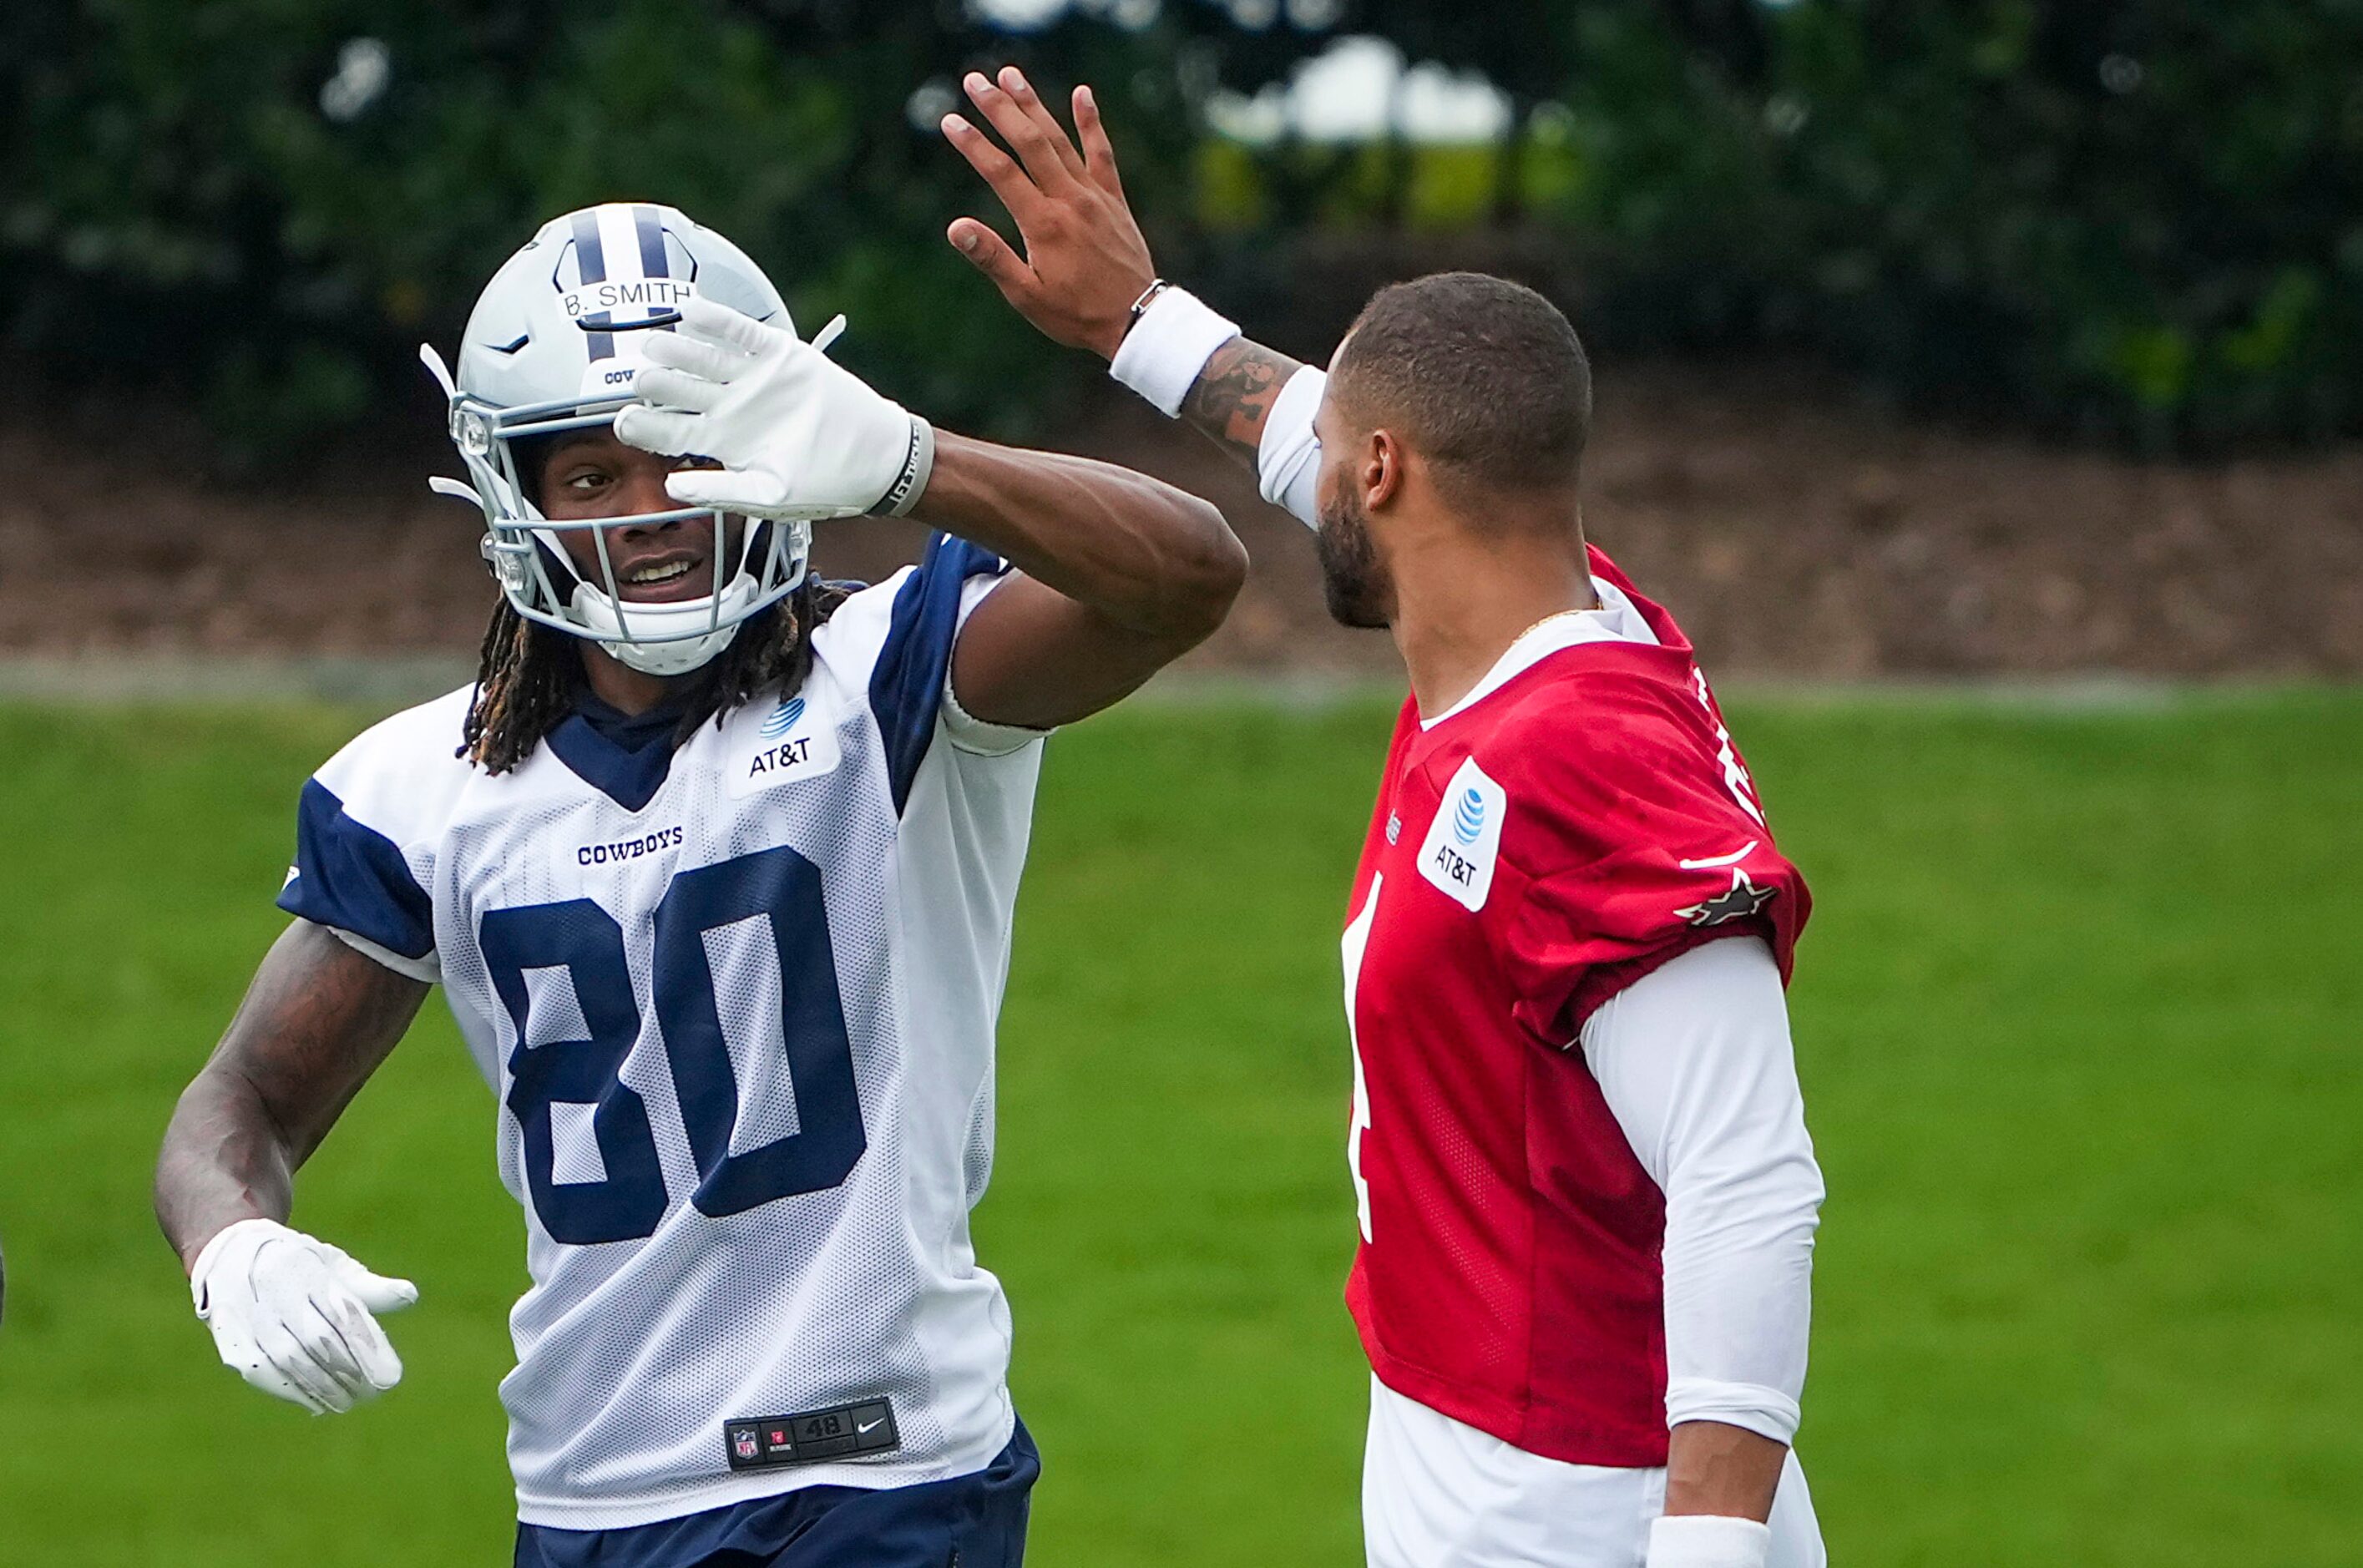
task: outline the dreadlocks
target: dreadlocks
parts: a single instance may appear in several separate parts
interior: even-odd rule
[[[483,642],[475,694],[456,754],[497,775],[518,766],[571,710],[582,676],[576,637],[519,616],[505,596],[499,601]],[[810,635],[849,595],[850,586],[808,576],[788,597],[747,620],[725,651],[701,673],[675,735],[677,745],[710,717],[719,724],[727,713],[771,685],[792,693],[801,685],[812,664]]]

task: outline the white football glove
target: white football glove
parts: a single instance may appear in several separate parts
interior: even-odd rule
[[[1770,1544],[1770,1530],[1766,1524],[1742,1518],[1709,1515],[1664,1516],[1652,1522],[1646,1568],[1766,1568]]]
[[[668,491],[681,504],[771,518],[832,518],[867,514],[905,516],[925,487],[935,452],[932,428],[793,335],[701,296],[684,301],[677,331],[649,331],[642,345],[649,363],[635,379],[636,401],[617,413],[613,427],[619,439],[654,454],[705,456],[724,465],[719,471],[683,470],[668,477]]]
[[[403,1370],[400,1359],[372,1313],[398,1310],[416,1302],[418,1293],[413,1283],[375,1275],[340,1250],[272,1220],[255,1218],[236,1222],[213,1237],[200,1252],[190,1278],[197,1316],[209,1326],[222,1361],[259,1389],[318,1414],[342,1411],[398,1384]]]

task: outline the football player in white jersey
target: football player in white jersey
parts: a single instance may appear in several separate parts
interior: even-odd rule
[[[159,1163],[158,1211],[223,1359],[256,1386],[316,1413],[342,1410],[397,1383],[402,1365],[377,1318],[416,1294],[288,1224],[294,1175],[438,984],[497,1101],[494,1140],[501,1177],[525,1209],[530,1286],[511,1315],[518,1365],[505,1382],[523,1564],[1015,1564],[1037,1461],[1007,1393],[1008,1308],[968,1232],[992,1160],[993,1037],[1043,733],[1113,703],[1217,626],[1243,579],[1245,553],[1210,505],[1124,469],[937,433],[797,338],[777,290],[736,246],[669,207],[617,203],[553,219],[494,277],[472,315],[448,391],[452,436],[487,525],[483,550],[502,590],[476,682],[363,732],[306,784],[283,906],[294,917],[172,1122]],[[938,528],[919,565],[862,590],[816,581],[805,569],[812,519],[910,514]]]

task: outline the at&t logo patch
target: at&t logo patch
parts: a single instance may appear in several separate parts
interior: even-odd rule
[[[1419,872],[1426,880],[1473,912],[1482,908],[1491,889],[1506,808],[1506,795],[1501,785],[1485,774],[1473,759],[1465,760],[1448,785],[1419,854]]]
[[[728,785],[733,797],[744,798],[760,790],[817,777],[836,770],[843,758],[837,732],[825,715],[811,709],[803,695],[786,698],[749,727],[754,733],[735,746]]]

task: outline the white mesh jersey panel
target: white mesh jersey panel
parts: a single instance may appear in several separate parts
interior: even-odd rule
[[[527,1215],[530,1285],[510,1318],[518,1364],[502,1385],[522,1519],[571,1529],[628,1527],[809,1485],[895,1485],[939,1479],[983,1467],[1011,1437],[1008,1310],[998,1280],[975,1263],[967,1221],[990,1168],[993,1041],[1041,748],[987,754],[931,738],[898,813],[887,740],[869,692],[899,578],[854,596],[815,637],[815,667],[796,699],[758,698],[681,747],[652,799],[629,811],[544,745],[510,775],[471,774],[437,811],[431,852],[405,852],[425,873],[445,992],[471,1052],[497,1096],[498,1173]],[[890,1399],[901,1447],[890,1453],[786,1469],[731,1471],[723,1423]],[[849,1151],[848,1117],[859,1118],[859,1152],[838,1181],[820,1144]],[[990,588],[982,579],[958,596],[964,612]]]

